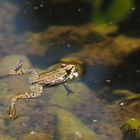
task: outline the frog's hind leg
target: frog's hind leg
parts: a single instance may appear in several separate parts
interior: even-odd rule
[[[9,108],[9,118],[11,119],[15,119],[16,117],[16,104],[17,100],[24,99],[31,99],[36,98],[40,96],[41,96],[42,90],[42,86],[40,85],[32,85],[30,88],[31,91],[30,92],[26,92],[23,94],[15,95],[17,96],[13,97]]]
[[[10,69],[8,74],[11,75],[17,75],[26,74],[25,70],[22,69],[23,64],[22,59],[19,59],[16,65]]]
[[[65,89],[67,92],[67,96],[71,94],[74,94],[74,91],[69,87],[67,83],[63,83],[63,85]]]

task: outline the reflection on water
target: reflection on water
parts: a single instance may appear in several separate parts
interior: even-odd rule
[[[118,27],[117,25],[104,26],[89,22],[90,10],[85,12],[88,6],[91,8],[86,2],[85,9],[82,9],[84,6],[84,1],[74,7],[73,3],[69,2],[72,9],[68,14],[76,13],[76,17],[72,20],[73,16],[61,22],[58,22],[59,26],[54,26],[50,17],[45,20],[44,25],[34,16],[39,16],[39,11],[38,7],[35,7],[36,2],[28,1],[22,2],[1,0],[0,3],[0,56],[1,58],[0,63],[1,67],[0,72],[0,115],[8,115],[6,111],[13,96],[17,94],[24,93],[29,90],[29,82],[26,76],[19,76],[11,77],[7,75],[10,68],[16,63],[19,58],[23,59],[25,68],[33,68],[39,73],[45,71],[51,66],[60,61],[67,61],[73,63],[82,63],[85,70],[81,79],[70,83],[71,88],[75,91],[75,95],[67,96],[62,86],[59,86],[55,88],[48,88],[43,90],[43,94],[40,98],[33,100],[19,101],[17,105],[17,112],[19,117],[13,121],[0,119],[0,139],[18,139],[25,140],[29,139],[50,140],[106,140],[132,139],[134,132],[129,130],[137,130],[133,139],[139,139],[140,135],[139,129],[140,125],[140,111],[139,110],[140,106],[139,102],[140,98],[139,91],[140,71],[139,58],[140,42],[139,38],[129,37],[122,35],[117,31]],[[51,16],[58,18],[56,12],[59,8],[62,2],[65,6],[67,1],[63,1],[58,4],[55,0],[48,3],[51,4],[53,10],[57,9]],[[73,26],[75,20],[78,16],[79,11],[80,13],[79,22],[83,22],[79,25]],[[98,15],[96,21],[103,18],[103,15]],[[84,15],[88,14],[86,18],[82,18],[82,10]],[[107,5],[103,7],[105,12]],[[47,10],[51,9],[49,4]],[[35,30],[33,30],[37,27],[41,28]],[[37,13],[31,10],[37,10]],[[75,9],[81,9],[77,11],[75,12]],[[110,19],[114,16],[110,15]],[[121,20],[120,16],[117,20]],[[44,12],[42,8],[41,13]],[[45,1],[39,1],[42,3]],[[62,19],[64,15],[62,13]]]

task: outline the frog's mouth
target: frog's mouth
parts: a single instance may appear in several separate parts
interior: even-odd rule
[[[78,75],[78,71],[77,71],[72,74],[75,78],[78,78],[79,74]]]
[[[76,78],[78,78],[79,75],[78,72],[73,72],[72,75],[71,74],[69,78],[71,79]]]

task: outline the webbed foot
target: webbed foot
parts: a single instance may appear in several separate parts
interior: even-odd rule
[[[21,59],[19,59],[16,65],[10,69],[9,74],[10,75],[16,75],[21,68],[23,64]]]
[[[75,93],[68,85],[69,84],[65,83],[63,85],[65,89],[67,92],[67,96]]]
[[[12,120],[17,118],[16,112],[16,108],[14,104],[14,106],[12,105],[10,105],[8,113],[9,113],[9,119],[11,119]]]

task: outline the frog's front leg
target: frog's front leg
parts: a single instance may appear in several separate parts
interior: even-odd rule
[[[17,100],[24,99],[31,99],[36,98],[40,96],[41,96],[42,90],[42,86],[40,85],[31,85],[30,89],[32,90],[30,92],[26,92],[23,94],[15,95],[17,96],[13,97],[9,108],[9,118],[11,119],[15,119],[16,117],[16,104]]]
[[[74,94],[74,91],[69,87],[67,83],[63,83],[63,85],[65,89],[67,92],[67,96],[70,94]]]

